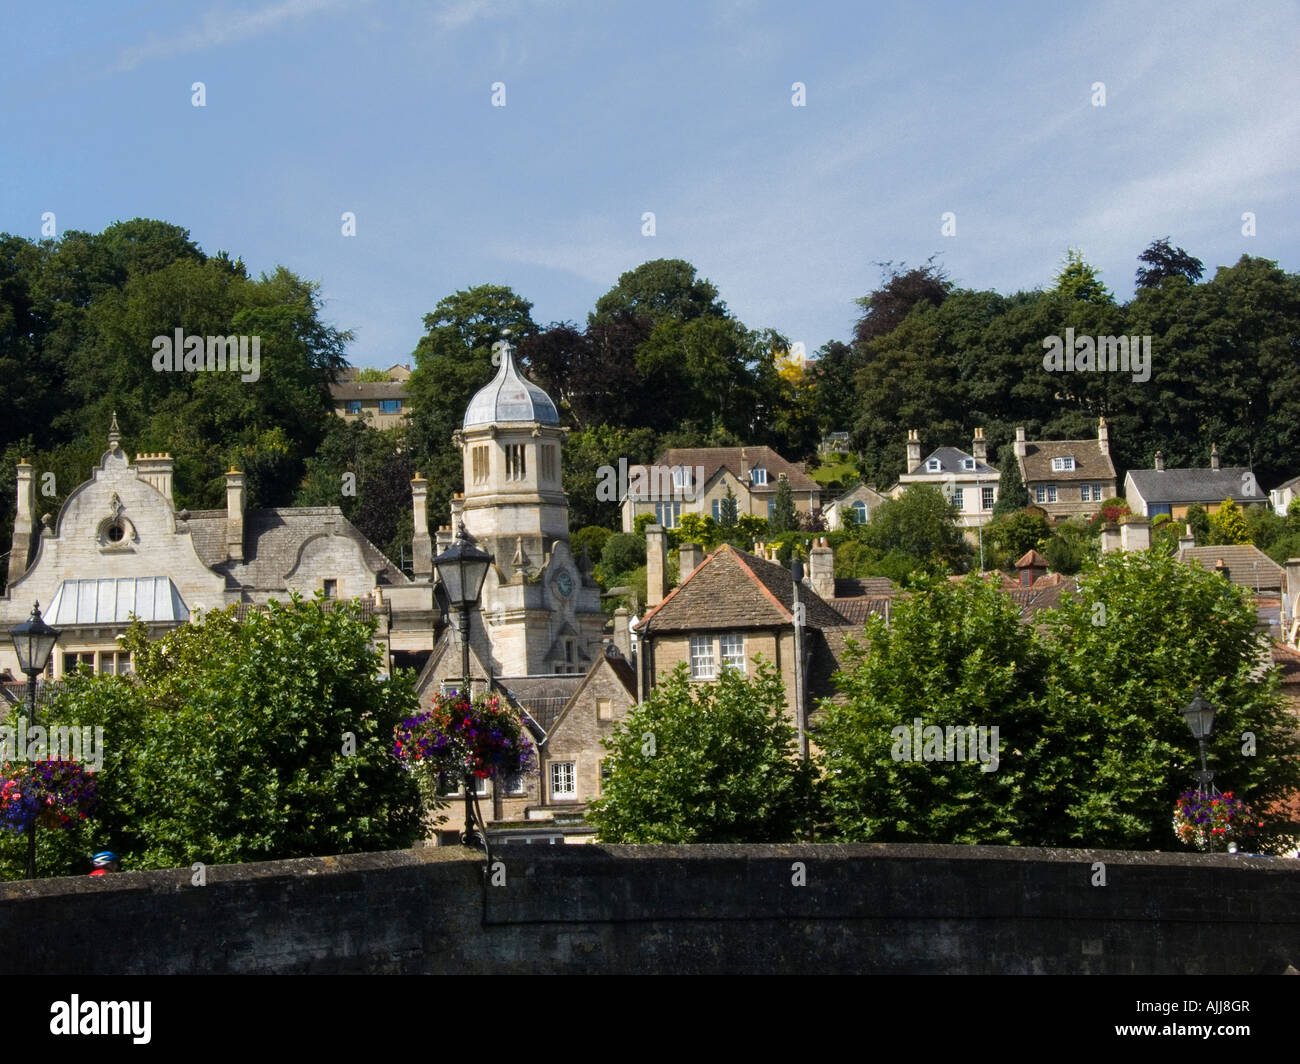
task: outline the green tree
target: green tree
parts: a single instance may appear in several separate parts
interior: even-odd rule
[[[1099,272],[1084,260],[1081,251],[1072,248],[1067,251],[1066,261],[1055,279],[1056,283],[1055,291],[1073,301],[1102,304],[1113,302],[1113,297],[1101,281]]]
[[[1180,247],[1172,247],[1167,236],[1153,242],[1138,258],[1147,265],[1138,268],[1136,275],[1136,287],[1140,289],[1157,286],[1168,277],[1181,277],[1192,283],[1199,281],[1204,271],[1203,263],[1189,254]]]
[[[103,726],[106,750],[96,842],[119,853],[126,869],[188,866],[191,862],[224,863],[402,848],[418,838],[420,807],[415,784],[391,756],[393,727],[416,708],[410,672],[380,680],[374,620],[362,620],[355,604],[295,599],[237,621],[234,608],[211,612],[151,643],[142,624],[132,626],[122,644],[132,655],[135,676],[75,677],[52,703],[45,719],[71,725]],[[52,851],[45,871],[66,874],[84,871],[74,853]],[[9,874],[16,868],[12,844],[2,852]]]
[[[959,583],[928,577],[895,604],[889,624],[879,615],[868,620],[864,644],[851,643],[844,669],[835,677],[844,702],[824,701],[815,740],[823,752],[828,813],[837,842],[902,841],[956,843],[1014,843],[1023,839],[1031,812],[1018,798],[1037,768],[1023,753],[1042,726],[1040,705],[1046,682],[1046,661],[1033,631],[1022,626],[1017,609],[995,584],[972,575]],[[982,749],[976,735],[964,734],[965,760],[957,760],[957,743],[929,747],[929,754],[953,755],[953,760],[926,759],[926,748],[916,749],[914,723],[919,717],[923,728],[987,728]]]
[[[1184,520],[1186,525],[1190,527],[1197,546],[1209,545],[1211,531],[1210,516],[1203,506],[1197,503],[1193,503],[1187,509]]]
[[[997,549],[1007,556],[1008,563],[1012,564],[1025,553],[1031,550],[1042,550],[1052,535],[1052,528],[1044,515],[1039,511],[1022,509],[997,518],[985,528],[985,540],[991,539]]]
[[[1210,743],[1210,764],[1219,788],[1232,790],[1260,810],[1300,785],[1300,739],[1281,699],[1276,668],[1269,668],[1268,641],[1259,633],[1256,613],[1247,595],[1215,574],[1155,552],[1118,552],[1106,555],[1080,579],[1078,593],[1064,599],[1060,608],[1040,617],[1047,629],[1046,646],[1053,662],[1043,732],[1019,746],[1036,766],[1023,799],[1040,809],[1035,831],[1020,838],[1027,845],[1080,845],[1126,849],[1172,848],[1170,817],[1176,795],[1195,784],[1193,773],[1199,769],[1197,746],[1180,712],[1199,687],[1218,710]],[[1255,737],[1248,753],[1242,741],[1246,731]]]
[[[873,511],[862,531],[862,541],[884,555],[896,551],[910,559],[911,569],[933,571],[946,567],[960,571],[969,566],[974,551],[956,524],[956,509],[936,486],[914,484],[907,487],[899,498],[888,500]]]
[[[795,758],[795,730],[786,717],[786,692],[775,669],[759,657],[752,677],[724,667],[716,683],[691,683],[684,663],[662,680],[604,744],[611,753],[601,797],[592,803],[587,814],[605,843],[724,843],[791,842],[801,837],[813,821],[812,769]]]
[[[797,529],[798,521],[792,490],[787,477],[783,474],[779,477],[774,499],[773,511],[768,523],[770,533],[774,535]]]
[[[1230,498],[1223,501],[1214,513],[1209,515],[1210,545],[1226,545],[1250,543],[1250,536],[1246,521],[1239,506]]]
[[[358,370],[353,379],[358,382],[387,382],[390,380],[388,371],[386,370],[374,367],[365,367]]]
[[[1052,571],[1071,576],[1080,571],[1089,560],[1094,560],[1100,553],[1099,537],[1082,520],[1070,520],[1057,525],[1042,551]]]
[[[1013,445],[1007,444],[1001,450],[999,456],[999,467],[1000,471],[998,497],[993,509],[993,517],[997,517],[1023,509],[1030,504],[1029,496],[1020,472]]]
[[[729,483],[727,483],[725,497],[721,502],[719,514],[719,523],[722,528],[727,529],[735,528],[738,521],[738,506],[737,499]]]
[[[589,317],[589,323],[602,324],[628,317],[646,320],[653,326],[667,320],[686,322],[705,316],[724,318],[728,316],[725,304],[719,300],[717,288],[705,278],[697,278],[694,266],[684,260],[674,259],[651,260],[619,276],[617,284],[597,300],[594,311]]]

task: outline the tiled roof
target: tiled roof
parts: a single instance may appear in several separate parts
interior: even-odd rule
[[[1214,506],[1229,497],[1238,502],[1264,502],[1267,498],[1257,491],[1254,495],[1246,495],[1242,489],[1249,480],[1242,480],[1251,471],[1245,467],[1222,467],[1218,471],[1210,468],[1146,469],[1129,470],[1128,476],[1146,503],[1186,504],[1197,503]]]
[[[404,399],[408,397],[408,385],[401,381],[365,382],[347,381],[330,385],[329,391],[333,401],[338,402],[353,399]]]
[[[295,567],[301,547],[310,537],[328,530],[331,519],[336,532],[351,539],[359,545],[365,562],[377,575],[377,583],[384,585],[407,585],[411,582],[395,563],[386,557],[347,520],[338,507],[295,507],[247,511],[244,518],[244,562],[226,562],[227,510],[190,511],[187,522],[178,520],[178,529],[188,527],[196,550],[204,564],[227,577],[229,582],[256,590],[281,590],[286,587],[285,578]]]
[[[1211,572],[1215,569],[1217,561],[1221,559],[1228,568],[1230,582],[1244,587],[1275,590],[1282,587],[1284,572],[1282,567],[1252,544],[1192,547],[1180,549],[1177,556],[1178,560],[1187,563],[1195,562]]]
[[[656,465],[667,466],[703,467],[704,473],[703,483],[707,483],[720,468],[724,468],[739,480],[743,480],[754,467],[768,470],[767,484],[752,486],[757,491],[775,490],[781,473],[785,474],[792,490],[821,492],[821,486],[811,479],[801,468],[790,462],[766,445],[749,447],[693,448],[672,448],[665,451],[656,459]]]
[[[1040,568],[1047,569],[1048,563],[1044,556],[1035,549],[1031,549],[1013,564],[1016,569],[1033,568]]]
[[[1063,595],[1070,593],[1077,589],[1077,580],[1073,577],[1055,573],[1050,573],[1041,577],[1029,588],[1018,587],[1007,590],[1007,594],[1020,611],[1022,622],[1032,623],[1041,610],[1059,608]]]
[[[716,550],[658,605],[649,611],[638,626],[638,632],[652,635],[667,632],[746,628],[770,628],[792,624],[793,579],[789,571],[781,566],[725,544]],[[816,628],[838,627],[847,623],[843,616],[805,586],[799,590],[807,625]]]
[[[1116,471],[1109,454],[1101,451],[1097,439],[1084,440],[1027,442],[1025,455],[1020,461],[1023,479],[1026,485],[1036,482],[1104,481],[1116,479]],[[1052,471],[1052,458],[1074,457],[1076,468],[1072,471]]]
[[[936,475],[948,473],[970,475],[981,475],[998,476],[1000,471],[983,460],[977,460],[969,453],[953,447],[941,447],[934,450],[916,466],[908,471],[908,475]],[[931,459],[937,459],[942,467],[938,470],[931,470],[926,467]],[[974,469],[963,468],[962,464],[964,460],[974,461]]]
[[[1290,686],[1300,686],[1300,651],[1284,644],[1274,642],[1272,646],[1272,661],[1280,667],[1282,685]]]
[[[857,598],[866,596],[882,598],[894,594],[897,589],[888,577],[868,577],[866,578],[834,578],[835,598]]]
[[[851,624],[856,627],[864,626],[869,616],[878,614],[888,618],[892,599],[879,597],[861,597],[857,598],[835,598],[831,603],[837,611]]]

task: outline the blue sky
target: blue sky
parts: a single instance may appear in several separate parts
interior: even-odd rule
[[[850,333],[859,297],[879,282],[878,260],[921,262],[934,253],[958,284],[1007,292],[1049,284],[1070,245],[1080,248],[1122,300],[1131,297],[1137,253],[1166,233],[1213,269],[1249,252],[1300,270],[1300,10],[1295,3],[1043,5],[776,3],[723,0],[643,5],[545,0],[295,0],[84,4],[4,4],[0,62],[0,230],[39,238],[42,212],[55,211],[58,228],[97,231],[116,220],[146,215],[184,226],[205,250],[238,253],[255,273],[283,265],[322,284],[327,321],[358,334],[348,353],[358,366],[409,361],[426,313],[446,294],[480,283],[507,284],[533,303],[535,321],[579,321],[622,272],[652,258],[687,258],[749,327],[774,327],[809,350]],[[341,235],[342,212],[355,211],[357,236]],[[205,83],[206,107],[191,106],[192,82]],[[492,83],[505,83],[506,107],[492,107]],[[805,83],[806,107],[792,107],[792,83]],[[945,211],[956,213],[956,236],[940,234]],[[1244,211],[1256,213],[1256,236],[1241,234]],[[642,236],[643,212],[654,211],[656,235]],[[1105,83],[1106,106],[1093,106],[1093,83]]]

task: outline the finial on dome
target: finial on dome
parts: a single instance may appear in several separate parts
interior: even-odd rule
[[[108,436],[109,449],[114,452],[120,449],[120,442],[121,436],[115,410],[113,411]]]

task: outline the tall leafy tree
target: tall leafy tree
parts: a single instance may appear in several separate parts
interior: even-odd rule
[[[814,821],[812,770],[794,756],[795,730],[786,717],[786,692],[773,665],[758,659],[751,678],[725,668],[715,684],[692,684],[684,664],[658,683],[645,700],[633,710],[606,745],[611,752],[601,797],[591,804],[588,815],[603,843],[702,843],[791,842],[803,836]]]
[[[1180,247],[1172,247],[1167,236],[1152,242],[1139,256],[1139,261],[1146,264],[1136,270],[1136,285],[1139,289],[1153,287],[1168,277],[1183,277],[1193,284],[1201,279],[1204,269],[1202,261],[1192,256]]]

